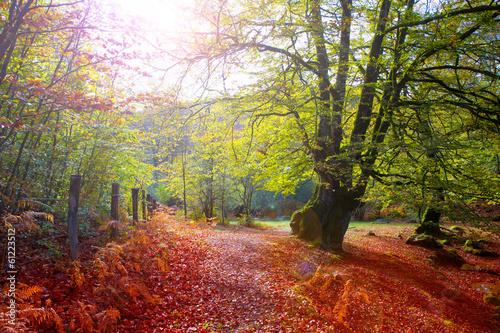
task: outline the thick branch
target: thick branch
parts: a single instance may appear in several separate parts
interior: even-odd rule
[[[419,21],[402,23],[391,27],[383,31],[384,36],[385,35],[402,28],[406,28],[418,26],[427,24],[431,22],[452,17],[460,15],[475,13],[487,12],[496,11],[500,11],[500,5],[483,5],[471,8],[466,8],[448,12],[430,17]]]
[[[500,79],[500,75],[498,75],[489,71],[482,70],[477,68],[467,66],[445,65],[439,65],[441,66],[437,66],[420,69],[419,72],[423,72],[437,70],[459,70],[470,71],[476,73],[482,74],[482,75],[490,77],[494,79]]]
[[[383,0],[380,10],[379,20],[371,48],[363,86],[353,131],[351,137],[351,142],[355,144],[364,141],[367,129],[370,123],[373,110],[373,102],[376,91],[374,86],[378,79],[379,70],[378,68],[377,61],[383,52],[382,45],[385,37],[382,33],[385,29],[391,3],[391,0]]]

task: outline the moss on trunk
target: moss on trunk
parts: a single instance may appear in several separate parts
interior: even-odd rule
[[[291,224],[292,234],[297,236],[298,238],[313,242],[321,243],[322,247],[329,250],[342,250],[342,246],[345,234],[348,228],[355,201],[352,194],[344,188],[333,188],[322,183],[317,186],[313,195],[307,204],[300,210],[294,213],[291,220]]]
[[[427,207],[422,218],[421,222],[422,224],[431,223],[438,224],[439,226],[439,222],[441,217],[441,212],[431,207]]]

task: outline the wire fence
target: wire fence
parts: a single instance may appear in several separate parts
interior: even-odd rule
[[[11,215],[11,219],[8,221],[9,216],[2,217],[2,227],[6,230],[1,230],[1,235],[8,234],[3,232],[8,229],[15,233],[15,229],[21,229],[27,222],[31,225],[38,225],[41,232],[43,225],[52,225],[44,231],[50,234],[41,238],[41,233],[33,239],[29,234],[17,233],[17,239],[15,246],[24,246],[65,237],[69,238],[69,256],[71,260],[78,260],[78,235],[81,230],[79,230],[78,221],[83,218],[87,219],[96,218],[97,214],[95,216],[78,214],[80,203],[80,191],[84,178],[80,175],[71,175],[70,184],[67,197],[47,198],[0,198],[0,202],[17,202],[20,206],[24,202],[68,202],[67,218],[48,218],[41,216],[26,216],[24,221],[22,213],[17,216]],[[158,206],[157,202],[150,194],[146,194],[146,190],[139,188],[131,188],[126,186],[122,186],[115,182],[104,182],[88,179],[84,181],[98,182],[101,185],[105,184],[109,185],[110,190],[105,194],[110,204],[110,219],[119,221],[119,215],[124,209],[120,210],[120,200],[126,192],[131,192],[132,220],[135,225],[139,220],[139,215],[141,215],[143,221],[147,221],[154,213]],[[2,262],[4,265],[6,250],[11,247],[8,242],[8,237],[5,237],[5,246],[0,246],[0,250],[4,253]],[[142,214],[139,214],[139,203],[142,203]],[[20,244],[19,240],[26,240]]]

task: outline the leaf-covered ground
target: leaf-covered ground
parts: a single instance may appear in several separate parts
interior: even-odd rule
[[[404,240],[415,225],[368,224],[358,225],[347,232],[344,254],[338,255],[312,247],[289,236],[286,230],[258,230],[243,228],[225,228],[178,221],[167,215],[161,215],[150,227],[134,232],[132,236],[114,244],[90,240],[84,243],[80,267],[61,260],[52,262],[43,257],[27,262],[18,278],[26,286],[41,286],[41,292],[35,291],[18,302],[26,311],[20,315],[26,331],[45,332],[206,332],[499,332],[500,322],[492,304],[483,302],[483,295],[500,285],[500,260],[496,258],[482,258],[458,251],[467,260],[467,265],[460,267],[438,264],[432,260],[433,251],[405,244]],[[500,252],[499,239],[494,237],[488,248]],[[45,316],[27,311],[30,307],[39,309]],[[376,236],[369,236],[367,231],[374,231]]]

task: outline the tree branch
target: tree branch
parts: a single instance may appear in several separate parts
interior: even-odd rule
[[[487,12],[496,11],[500,11],[500,5],[484,5],[471,8],[466,8],[448,12],[431,17],[418,21],[398,24],[387,29],[383,31],[384,36],[385,35],[399,29],[403,28],[416,27],[414,26],[424,25],[431,22],[456,16],[465,14]]]

